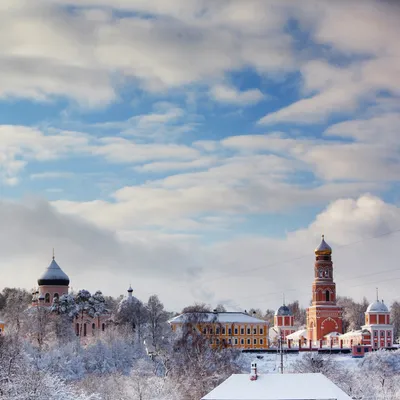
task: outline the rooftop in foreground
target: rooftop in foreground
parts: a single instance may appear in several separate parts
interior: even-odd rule
[[[308,373],[306,374],[266,374],[258,375],[257,380],[250,381],[248,374],[235,374],[231,376],[208,394],[201,400],[351,400],[351,398],[331,381],[322,374],[318,373]]]

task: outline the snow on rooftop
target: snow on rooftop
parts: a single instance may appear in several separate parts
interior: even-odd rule
[[[186,323],[192,319],[196,320],[197,319],[201,322],[208,322],[231,323],[268,323],[265,321],[242,312],[216,312],[218,313],[210,312],[202,312],[200,313],[189,313],[181,314],[169,320],[169,323]]]
[[[296,331],[291,334],[286,336],[287,339],[296,340],[300,339],[302,337],[306,338],[307,336],[307,329],[303,329]]]
[[[248,374],[235,374],[231,376],[208,394],[201,399],[204,400],[348,400],[352,399],[330,380],[322,374],[318,373],[309,373],[305,374],[272,374],[258,375],[257,380],[251,381]]]

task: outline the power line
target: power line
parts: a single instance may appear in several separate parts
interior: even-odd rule
[[[268,264],[264,266],[254,268],[239,272],[235,274],[229,273],[224,274],[215,278],[210,279],[206,279],[198,281],[198,283],[202,283],[213,282],[230,277],[239,277],[256,271],[263,270],[280,265],[293,262],[307,257],[310,257],[310,253],[303,255],[286,260],[283,260]],[[400,228],[380,234],[371,237],[348,243],[341,245],[335,246],[335,250],[340,249],[358,244],[392,234],[400,232]],[[180,287],[184,287],[187,285],[181,285]]]

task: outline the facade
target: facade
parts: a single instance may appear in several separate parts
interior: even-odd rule
[[[38,289],[32,294],[32,306],[37,307],[51,307],[54,301],[59,299],[63,295],[67,295],[69,292],[69,285],[70,281],[68,277],[55,260],[54,254],[52,260],[49,266],[37,281],[38,285]],[[73,320],[73,325],[76,335],[81,337],[92,336],[96,334],[96,332],[104,331],[106,327],[106,321],[109,317],[108,314],[94,317],[91,316],[86,312],[80,314]]]
[[[234,374],[201,399],[204,400],[309,400],[351,400],[351,398],[330,380],[321,373],[287,374],[257,374],[257,364],[253,362],[250,374]]]
[[[294,317],[290,309],[284,304],[276,310],[274,317],[274,325],[269,331],[269,338],[270,344],[277,345],[280,338],[283,343],[287,341],[287,337],[296,331],[296,329],[294,326]]]
[[[210,312],[186,313],[177,316],[168,321],[173,331],[176,331],[185,326],[191,325],[197,332],[202,334],[209,340],[213,347],[224,346],[230,346],[244,350],[260,350],[268,348],[268,322],[254,317],[242,312],[216,312]]]
[[[390,313],[383,301],[379,301],[377,297],[377,300],[369,305],[365,313],[365,323],[360,330],[352,331],[340,336],[340,339],[345,347],[351,347],[357,345],[371,346],[373,349],[388,348],[392,347],[393,343],[394,327],[390,320]]]
[[[307,310],[307,339],[313,343],[321,342],[327,334],[333,332],[342,333],[342,308],[336,305],[336,286],[333,277],[333,265],[331,257],[332,251],[331,247],[327,244],[322,236],[321,244],[315,250],[314,281],[312,287],[312,304]]]

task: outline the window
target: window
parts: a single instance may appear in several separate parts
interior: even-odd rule
[[[105,331],[105,325],[106,324],[102,323],[102,331]]]
[[[222,329],[222,335],[225,335],[226,334],[226,330],[224,326]]]
[[[83,330],[83,336],[86,336],[87,334],[87,327],[86,323],[84,323]]]
[[[259,331],[260,335],[263,335],[263,328],[260,328]]]
[[[257,327],[253,328],[253,334],[256,335],[257,333],[257,328],[255,328]]]
[[[391,331],[388,331],[387,334],[388,337],[392,336],[391,335]]]
[[[329,302],[330,300],[330,294],[329,290],[326,290],[325,295],[326,301]]]
[[[238,340],[236,337],[234,340],[234,344],[237,345],[238,344]]]
[[[254,338],[253,343],[255,346],[257,344],[257,340],[258,339]]]
[[[59,297],[59,294],[58,293],[54,293],[53,298],[53,299],[57,299],[58,301]]]
[[[204,327],[203,332],[204,335],[207,334],[207,329],[205,328]]]
[[[249,337],[247,340],[247,344],[250,345],[251,343],[251,341]]]
[[[45,303],[50,303],[50,295],[51,294],[47,293],[45,295]]]
[[[362,350],[361,347],[357,347],[357,352],[360,353],[361,353]]]
[[[216,328],[216,334],[219,335],[220,333],[220,329],[218,328]]]
[[[251,333],[251,329],[249,328],[247,328],[247,334],[250,335]]]
[[[219,345],[220,343],[220,341],[217,337],[216,339],[216,344]]]
[[[95,323],[92,323],[92,334],[94,335],[95,334],[95,330],[96,328]]]
[[[263,339],[262,338],[258,341],[260,341],[260,345],[263,345]]]
[[[240,334],[243,335],[244,335],[245,331],[244,328],[241,328],[240,330]]]
[[[228,335],[231,335],[232,334],[232,330],[230,327],[228,330]]]
[[[234,334],[237,335],[238,333],[238,328],[234,328]]]
[[[244,342],[244,339],[241,339],[241,343],[243,346]]]
[[[374,337],[377,337],[378,332],[376,331],[374,331]]]
[[[211,334],[213,334],[213,329],[211,327],[209,330],[210,335]]]
[[[210,338],[210,344],[213,344],[213,338]]]
[[[79,330],[79,323],[76,323],[76,334],[78,337],[80,333]]]
[[[380,336],[383,337],[385,336],[384,330],[383,332],[382,330]]]

